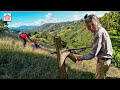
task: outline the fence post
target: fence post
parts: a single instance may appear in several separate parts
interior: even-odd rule
[[[61,60],[61,38],[57,36],[57,37],[54,38],[55,45],[56,49],[57,58],[58,64],[58,79],[67,79],[67,77],[68,79],[67,74],[65,66],[65,60],[61,66],[61,62],[60,64]]]

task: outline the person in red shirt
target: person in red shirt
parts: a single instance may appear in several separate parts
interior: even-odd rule
[[[27,41],[30,41],[28,42],[32,43],[32,40],[28,37],[31,35],[23,32],[20,32],[19,35],[19,39],[21,40],[23,48],[24,47],[25,47]]]
[[[37,42],[37,39],[35,38],[33,38],[33,42],[32,45],[33,49],[36,48],[40,47],[39,46]]]

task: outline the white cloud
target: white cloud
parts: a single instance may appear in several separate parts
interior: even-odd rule
[[[54,18],[50,21],[53,23],[58,23],[60,21],[56,18]]]
[[[18,27],[24,24],[21,23],[23,22],[17,22],[19,23],[15,23],[11,25],[9,26],[11,27]]]
[[[73,21],[80,20],[81,18],[82,17],[78,14],[74,15],[71,17],[72,22]]]
[[[104,14],[110,12],[108,11],[86,11],[85,14],[94,14],[98,16],[99,17],[103,16]]]
[[[53,14],[51,13],[47,13],[49,14],[45,15],[45,19],[51,20],[52,18],[53,20]]]
[[[55,16],[51,13],[47,13],[49,14],[46,14],[44,18],[38,19],[37,21],[30,23],[29,22],[27,23],[20,22],[9,25],[11,27],[18,27],[24,25],[28,26],[32,25],[39,26],[45,23],[56,23],[61,21],[57,19],[59,18],[53,17]],[[86,14],[94,14],[98,16],[99,17],[103,16],[104,14],[110,12],[108,11],[75,11],[73,15],[68,17],[68,21],[74,21],[79,20],[85,17],[83,16]],[[21,17],[17,18],[19,19],[23,18]]]
[[[70,17],[69,21],[74,21],[79,20],[83,18],[84,18],[85,14],[94,14],[98,16],[99,17],[103,16],[104,14],[110,12],[108,11],[75,11],[74,15],[70,16],[69,19]]]
[[[45,19],[40,19],[36,21],[32,24],[38,26],[39,26],[47,22],[46,21]]]
[[[32,23],[27,22],[29,23],[24,23],[20,22],[9,25],[11,27],[18,27],[23,25],[28,26],[39,26],[45,23],[52,23],[50,22],[54,23],[60,21],[56,18],[54,18],[52,13],[47,13],[49,14],[45,15],[45,17],[41,19],[39,19],[36,21]],[[21,19],[23,17],[17,17],[17,19]]]
[[[33,25],[39,26],[45,23],[56,23],[60,21],[56,18],[55,19],[52,13],[47,13],[49,14],[45,15],[45,18],[37,20],[38,21],[33,22],[32,26]]]
[[[9,22],[9,27],[17,27],[25,25],[25,26],[29,26],[34,25],[30,23],[26,23],[18,22],[19,23],[10,24]]]

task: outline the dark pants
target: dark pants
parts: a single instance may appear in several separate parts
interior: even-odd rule
[[[32,44],[33,49],[34,48],[38,48],[39,47],[37,43],[33,43],[35,44]]]

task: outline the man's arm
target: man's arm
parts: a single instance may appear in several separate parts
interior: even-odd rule
[[[92,49],[89,53],[85,55],[81,55],[80,58],[80,60],[90,60],[96,56],[97,56],[97,55],[99,52],[101,48],[102,44],[102,34],[101,33],[95,37]]]
[[[31,44],[33,42],[28,35],[27,39]]]

